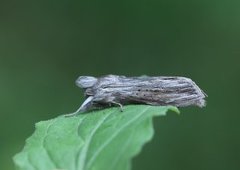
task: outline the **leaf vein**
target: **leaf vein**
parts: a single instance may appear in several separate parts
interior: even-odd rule
[[[124,154],[127,149],[127,147],[130,143],[132,140],[132,136],[133,132],[131,132],[131,135],[128,135],[131,137],[127,138],[127,140],[125,142],[124,146],[120,147],[123,148],[119,151],[118,155],[115,156],[115,160],[111,162],[113,163],[112,164],[110,168],[108,169],[114,169],[114,166],[115,168],[118,162],[119,158],[121,158],[123,154]]]
[[[101,119],[99,121],[93,129],[89,135],[86,141],[84,142],[86,142],[83,149],[82,150],[80,155],[79,162],[80,167],[76,169],[80,170],[84,170],[85,165],[88,152],[88,149],[90,145],[92,139],[97,130],[104,122],[112,113],[117,112],[115,111],[112,112],[105,115],[107,116],[105,116]]]
[[[136,120],[142,116],[142,114],[146,112],[150,107],[149,106],[147,107],[140,113],[132,119],[131,119],[127,122],[114,133],[113,134],[113,135],[108,138],[98,149],[98,150],[95,151],[95,153],[88,162],[87,169],[91,167],[96,158],[107,145],[116,137],[118,133],[120,133],[123,129]]]
[[[75,159],[74,163],[75,161],[75,169],[77,170],[78,164],[78,159],[77,159],[79,156],[81,152],[81,148],[79,148],[79,150],[74,158]],[[83,117],[82,120],[81,118],[77,126],[77,128],[78,130],[79,128],[86,117],[87,116]],[[83,141],[83,138],[78,131],[77,129],[77,136],[78,135]]]
[[[45,134],[43,138],[42,143],[43,148],[52,164],[54,167],[55,168],[57,168],[57,164],[56,163],[52,157],[46,146],[46,138],[48,135],[50,127],[58,120],[56,118],[55,120],[51,122],[48,126]]]

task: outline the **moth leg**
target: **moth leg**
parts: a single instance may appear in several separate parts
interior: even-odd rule
[[[120,107],[120,111],[123,112],[123,105],[120,103],[113,101],[111,101],[111,103],[119,106]]]
[[[79,108],[79,110],[78,108],[75,112],[65,115],[65,117],[70,117],[78,115],[80,112],[84,112],[85,111],[91,106],[91,101],[92,103],[93,96],[89,96],[83,103]]]

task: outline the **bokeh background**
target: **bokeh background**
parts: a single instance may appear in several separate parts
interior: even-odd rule
[[[92,1],[62,0],[54,1],[0,0],[0,131],[0,169],[7,170],[13,170],[12,156],[21,150],[27,137],[33,133],[35,123],[39,121],[53,118],[59,115],[71,112],[77,109],[83,100],[82,90],[75,86],[75,79],[80,75],[91,75],[98,76],[108,74],[117,74],[130,76],[151,75],[173,75],[190,77],[208,94],[207,107],[203,109],[193,107],[181,109],[182,114],[179,116],[171,112],[165,117],[155,119],[155,138],[145,146],[141,154],[133,160],[133,170],[143,170],[147,169],[154,170],[216,170],[240,170],[240,124],[239,101],[240,89],[240,0],[184,0],[160,1],[152,0]]]

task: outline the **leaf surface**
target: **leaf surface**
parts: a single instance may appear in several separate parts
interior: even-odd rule
[[[17,170],[114,170],[129,170],[131,166],[131,158],[138,154],[145,143],[149,141],[153,136],[153,132],[152,117],[165,115],[169,109],[178,112],[177,108],[170,106],[129,105],[124,107],[122,113],[119,108],[110,108],[83,114],[73,117],[66,117],[62,116],[49,120],[40,122],[36,124],[36,129],[33,135],[27,139],[25,146],[21,152],[14,156],[14,162]]]

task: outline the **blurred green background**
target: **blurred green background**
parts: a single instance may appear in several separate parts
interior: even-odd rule
[[[117,74],[130,76],[149,75],[175,75],[190,77],[208,94],[207,107],[203,109],[193,107],[181,109],[182,114],[179,116],[171,112],[165,117],[155,119],[155,138],[145,146],[141,154],[133,160],[133,170],[143,170],[147,169],[156,170],[214,170],[240,170],[240,115],[238,107],[240,90],[240,0],[229,1],[217,0],[183,0],[161,1],[151,0],[95,1],[60,0],[56,1],[28,1],[0,0],[0,131],[0,169],[7,170],[13,169],[12,156],[21,150],[24,145],[25,139],[33,133],[35,123],[39,121],[53,118],[59,115],[71,112],[77,109],[83,100],[83,93],[74,83],[76,78],[81,75],[91,75],[98,76],[108,74]]]

